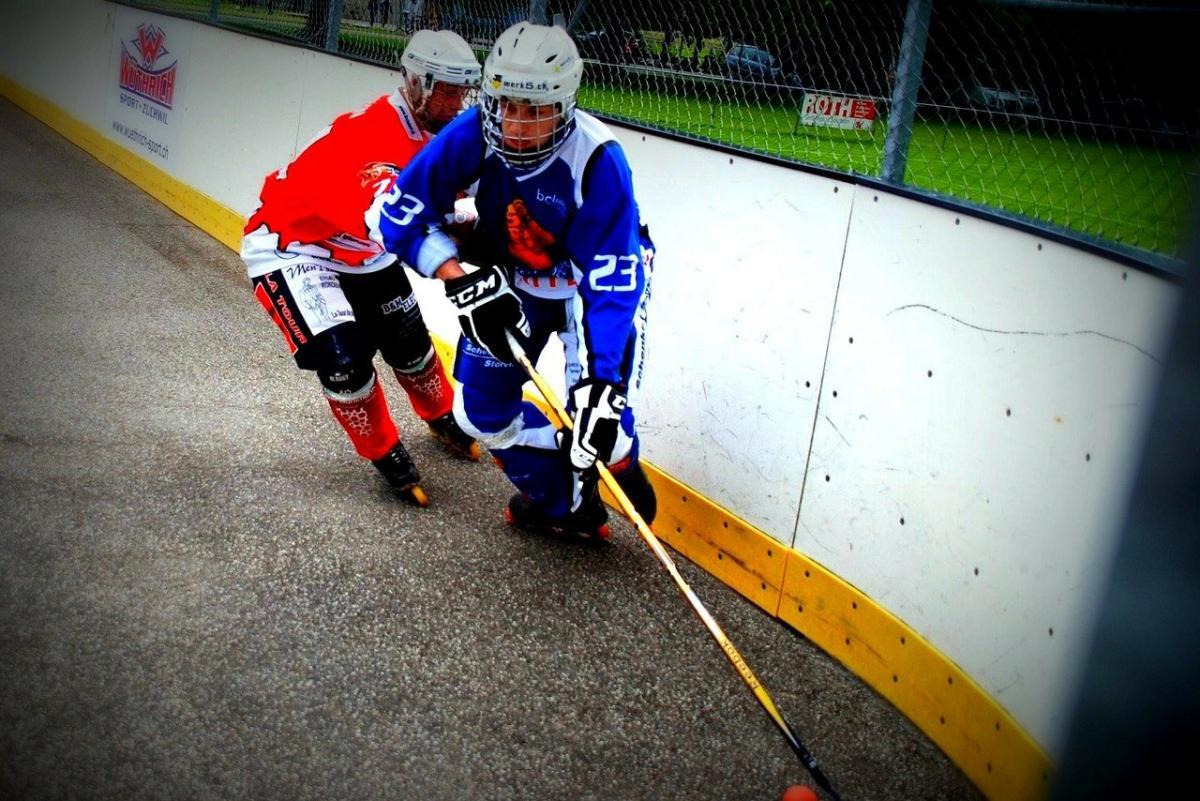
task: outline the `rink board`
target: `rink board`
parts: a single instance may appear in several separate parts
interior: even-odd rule
[[[907,714],[992,798],[1037,798],[1045,785],[1124,504],[1176,290],[1158,278],[1019,230],[861,186],[615,126],[633,168],[639,201],[660,253],[654,279],[646,382],[639,408],[644,447],[663,501],[656,529],[673,547],[822,646]],[[389,70],[108,3],[10,2],[0,16],[21,33],[0,56],[0,89],[10,98],[233,249],[265,175],[286,161],[333,117],[395,87]],[[160,24],[180,50],[170,158],[153,161],[111,130],[116,31],[132,16]],[[431,327],[446,346],[457,330],[439,286],[420,279],[417,289]],[[541,365],[553,379],[558,367],[550,357]]]

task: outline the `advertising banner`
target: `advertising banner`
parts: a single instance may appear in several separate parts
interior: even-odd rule
[[[871,130],[877,115],[876,105],[873,99],[812,93],[805,92],[800,120],[802,124],[846,129]]]
[[[191,23],[119,5],[116,10],[116,23],[113,30],[112,71],[107,113],[110,123],[106,128],[109,136],[150,161],[162,166],[170,161],[181,125],[180,104],[181,76],[191,43],[192,27]]]

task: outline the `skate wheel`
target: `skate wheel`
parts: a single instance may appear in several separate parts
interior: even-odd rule
[[[507,524],[511,525],[515,525],[514,516],[509,508],[504,508],[504,517]]]
[[[478,443],[472,442],[465,455],[467,459],[476,462],[480,461],[482,452]]]
[[[598,538],[603,541],[609,541],[612,535],[610,527],[606,524],[602,524],[596,533]]]
[[[418,506],[423,508],[428,506],[428,497],[420,486],[413,486],[407,492],[409,499]]]

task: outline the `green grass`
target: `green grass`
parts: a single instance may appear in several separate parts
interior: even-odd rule
[[[1178,258],[1189,199],[1189,181],[1197,171],[1197,153],[1075,139],[1056,134],[990,128],[978,125],[917,121],[914,125],[906,181],[916,187],[1151,252]],[[794,161],[872,177],[880,175],[885,129],[881,121],[869,132],[797,126],[797,109],[719,96],[724,87],[717,84],[713,98],[696,98],[695,86],[674,86],[671,78],[661,79],[664,85],[652,91],[587,84],[581,92],[580,106],[617,117]],[[394,65],[407,39],[400,33],[344,22],[338,39],[342,52]],[[299,35],[305,18],[283,12],[267,16],[263,2],[254,10],[222,2],[222,23],[285,38]],[[718,56],[725,43],[716,39],[667,41],[661,32],[641,31],[648,52],[692,59],[696,45],[704,58]],[[159,5],[206,17],[209,0],[167,0]]]
[[[1196,153],[1065,138],[1059,135],[917,120],[914,127],[905,182],[917,187],[1145,250],[1176,257],[1180,255],[1184,218],[1188,206],[1190,173],[1197,172]],[[795,161],[873,177],[879,177],[886,126],[878,121],[872,131],[850,131],[796,125],[797,109],[771,105],[702,98],[673,97],[663,93],[590,86],[581,91],[581,105],[610,115]]]
[[[1197,168],[1197,153],[1106,142],[1074,140],[1040,133],[986,129],[969,125],[917,125],[910,150],[907,180],[914,185],[1137,248],[1176,257],[1181,255],[1190,181]]]

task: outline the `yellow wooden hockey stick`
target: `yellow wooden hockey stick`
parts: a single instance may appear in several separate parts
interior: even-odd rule
[[[673,579],[677,586],[717,643],[738,674],[746,684],[820,787],[836,801],[841,800],[813,756],[799,739],[778,709],[767,691],[711,614],[679,572],[673,559],[637,511],[628,497],[606,466],[598,461],[595,466],[601,479],[639,534]],[[516,360],[525,370],[550,409],[558,426],[567,431],[573,429],[570,416],[547,383],[528,358],[519,342],[511,332],[506,332],[508,343]]]

